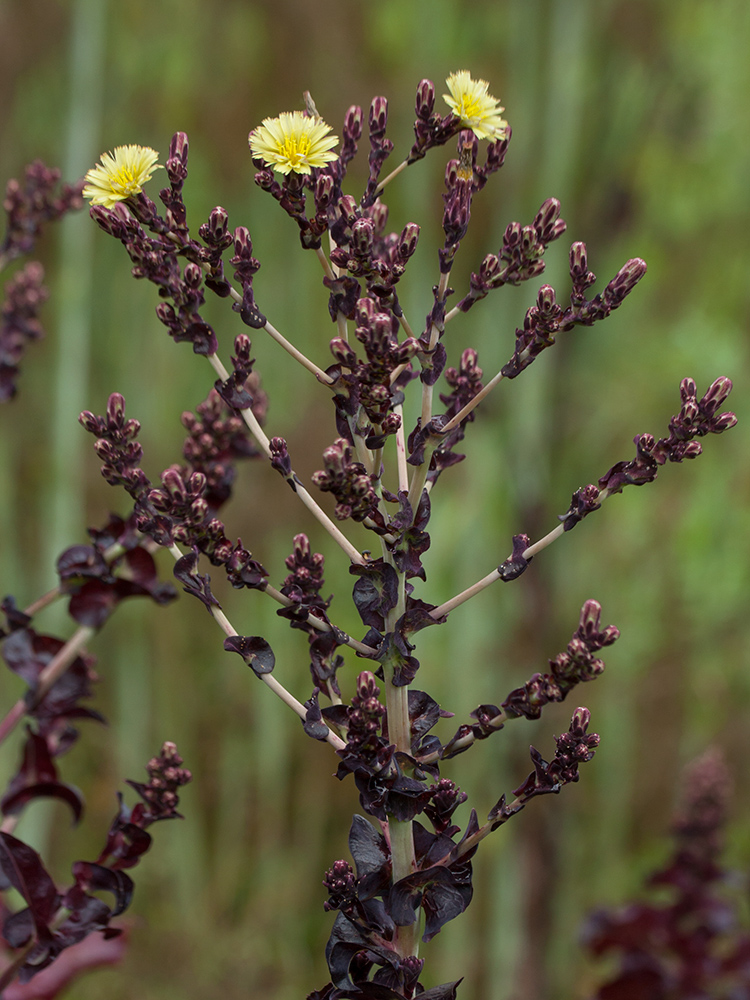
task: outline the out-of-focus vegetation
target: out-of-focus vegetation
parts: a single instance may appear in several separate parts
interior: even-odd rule
[[[105,149],[134,141],[166,152],[172,132],[185,129],[192,140],[186,200],[196,227],[216,203],[227,207],[231,225],[248,225],[262,266],[256,283],[259,305],[279,329],[324,367],[332,332],[317,260],[301,251],[295,227],[253,184],[246,133],[265,117],[300,105],[302,90],[311,89],[321,114],[338,129],[348,105],[388,96],[394,166],[410,146],[415,85],[462,68],[489,80],[514,129],[506,165],[476,200],[471,231],[459,254],[452,282],[459,290],[512,218],[528,223],[544,197],[560,197],[569,233],[549,251],[545,280],[566,296],[567,242],[584,239],[601,288],[629,256],[646,258],[650,272],[619,312],[599,328],[575,330],[481,408],[467,438],[467,461],[444,475],[434,496],[425,598],[439,604],[503,561],[516,531],[537,537],[553,526],[573,491],[631,454],[636,432],[665,433],[683,375],[693,375],[701,392],[720,374],[732,376],[739,428],[708,442],[698,462],[662,469],[657,484],[627,491],[539,556],[519,582],[490,589],[452,615],[448,626],[419,634],[420,682],[462,721],[479,702],[497,702],[565,646],[584,600],[595,596],[622,633],[600,681],[575,696],[590,707],[602,744],[595,760],[560,798],[537,802],[482,846],[473,906],[425,949],[435,982],[467,976],[461,994],[474,999],[584,997],[596,975],[574,944],[586,910],[626,899],[667,849],[663,839],[680,765],[711,743],[724,749],[741,789],[750,729],[748,382],[750,179],[750,8],[744,0],[477,0],[379,0],[160,0],[6,0],[0,6],[0,177],[17,176],[35,156],[80,177]],[[85,826],[46,844],[50,815],[36,805],[18,833],[47,850],[62,874],[74,858],[96,855],[114,809],[113,788],[140,770],[164,739],[174,739],[196,779],[183,798],[184,823],[165,826],[138,872],[131,951],[124,965],[76,984],[76,997],[295,1000],[326,981],[322,872],[345,852],[349,818],[358,805],[352,783],[332,780],[335,762],[222,646],[209,618],[187,597],[168,609],[124,606],[93,644],[102,680],[96,699],[111,727],[90,725],[63,769],[88,795]],[[19,398],[0,412],[0,588],[24,605],[54,584],[54,557],[127,501],[104,483],[77,415],[83,408],[101,412],[110,391],[121,391],[142,427],[151,478],[178,457],[183,435],[178,416],[205,398],[214,375],[185,345],[174,345],[154,315],[154,289],[131,280],[124,250],[95,228],[84,212],[48,235],[39,248],[53,288],[44,318],[50,335],[24,359]],[[280,582],[293,534],[304,529],[327,556],[336,621],[357,633],[346,567],[275,473],[258,464],[244,469],[228,524]],[[310,476],[333,435],[332,407],[319,386],[258,332],[253,350],[270,399],[269,430],[287,437],[299,474]],[[446,767],[481,811],[526,776],[530,741],[547,753],[575,705],[550,706],[539,723],[519,722]],[[429,308],[437,263],[444,150],[409,169],[388,192],[392,229],[416,220],[423,232],[401,299],[416,327]],[[450,361],[472,344],[489,376],[512,354],[513,335],[537,287],[497,292],[448,329]],[[305,637],[289,631],[259,595],[216,587],[237,627],[270,638],[284,682],[301,698],[309,696]],[[750,806],[737,795],[731,850],[737,865],[750,868]],[[218,301],[207,309],[227,356],[240,320]],[[10,674],[0,678],[5,705],[18,696]]]

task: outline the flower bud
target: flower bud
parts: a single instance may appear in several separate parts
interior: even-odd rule
[[[109,397],[106,410],[109,430],[114,429],[121,428],[124,422],[125,404],[125,398],[119,393],[112,393]]]
[[[361,107],[357,106],[351,106],[347,111],[344,122],[344,136],[355,142],[361,137],[363,124],[363,113]]]
[[[561,204],[556,198],[549,198],[543,202],[534,220],[533,225],[540,239],[546,242],[550,242],[550,236],[551,228],[558,219],[561,211]]]
[[[371,255],[372,251],[373,235],[373,224],[371,220],[367,218],[360,218],[352,225],[352,248],[356,254],[363,257],[367,257]]]
[[[720,377],[714,381],[700,401],[700,408],[707,415],[712,416],[720,406],[724,403],[731,391],[732,387],[732,381],[727,377]]]
[[[342,217],[350,227],[360,215],[358,205],[356,199],[350,195],[343,195],[337,204]]]
[[[415,109],[417,118],[425,121],[429,119],[433,112],[435,101],[435,88],[433,82],[427,79],[422,79],[417,88]]]
[[[585,242],[574,242],[570,248],[570,273],[572,278],[584,277],[588,269],[587,260],[587,248]]]
[[[407,259],[411,257],[416,249],[420,232],[420,228],[418,224],[414,223],[408,223],[404,228],[399,238],[398,255],[403,259]]]
[[[202,271],[200,267],[190,261],[185,267],[183,274],[184,279],[189,288],[196,289],[200,287],[202,280]]]
[[[387,123],[388,113],[388,103],[386,98],[381,96],[375,96],[372,101],[369,113],[369,129],[371,135],[381,135],[384,131]]]
[[[331,352],[338,363],[347,368],[352,369],[357,366],[357,356],[355,352],[347,342],[341,338],[333,338],[330,343],[330,348]]]
[[[243,260],[251,258],[252,254],[252,242],[249,231],[246,227],[239,226],[235,228],[233,235],[235,256]]]

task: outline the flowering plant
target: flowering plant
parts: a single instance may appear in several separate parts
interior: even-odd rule
[[[193,237],[182,192],[187,178],[188,138],[178,131],[170,145],[161,210],[143,191],[159,156],[144,147],[119,147],[86,176],[91,218],[126,248],[135,275],[158,287],[157,316],[175,342],[186,342],[211,365],[216,381],[196,414],[182,415],[187,434],[182,462],[165,469],[157,486],[143,469],[138,420],[126,416],[123,396],[112,393],[105,414],[81,413],[81,424],[94,436],[105,479],[130,494],[133,509],[64,563],[70,590],[95,629],[121,595],[111,583],[122,560],[137,563],[136,582],[153,596],[160,594],[142,560],[165,547],[175,559],[174,574],[186,593],[199,600],[224,634],[224,649],[239,655],[257,677],[297,714],[308,737],[336,751],[338,779],[355,781],[363,814],[353,817],[348,842],[352,860],[338,859],[325,874],[326,910],[337,911],[326,950],[330,981],[308,999],[447,1000],[457,995],[460,979],[426,988],[419,949],[472,902],[472,858],[482,840],[525,808],[531,800],[578,780],[580,765],[591,760],[599,743],[586,708],[578,707],[547,758],[531,747],[531,771],[510,794],[471,812],[462,829],[453,816],[467,796],[442,771],[446,763],[518,718],[538,719],[544,707],[602,673],[601,650],[619,638],[615,626],[602,626],[600,604],[587,600],[567,648],[498,703],[482,703],[446,740],[432,730],[451,713],[414,685],[421,664],[415,655],[417,632],[444,623],[456,608],[495,582],[511,582],[525,572],[533,558],[626,486],[652,482],[660,466],[700,455],[700,438],[733,427],[735,416],[720,410],[732,387],[729,378],[718,378],[702,396],[688,377],[680,385],[681,405],[664,435],[637,434],[634,454],[575,492],[558,525],[538,540],[520,532],[512,537],[509,555],[458,595],[432,604],[424,596],[431,507],[438,479],[465,458],[458,450],[482,400],[503,381],[517,378],[561,334],[608,318],[645,274],[646,264],[634,257],[595,295],[585,243],[571,244],[569,305],[544,283],[516,332],[513,354],[486,383],[475,349],[467,348],[450,365],[448,328],[497,288],[529,281],[544,273],[546,249],[567,231],[557,199],[546,199],[530,224],[509,223],[499,249],[481,260],[457,304],[449,308],[453,264],[469,225],[473,200],[504,164],[512,133],[487,85],[463,71],[448,77],[447,115],[435,111],[435,85],[424,79],[417,88],[413,147],[395,169],[381,177],[394,143],[386,136],[388,106],[385,97],[374,98],[367,116],[369,174],[361,198],[344,192],[348,166],[357,153],[366,122],[361,107],[348,109],[339,142],[306,93],[304,109],[267,119],[248,136],[258,186],[279,203],[320,263],[335,335],[329,344],[334,363],[325,367],[304,355],[262,312],[253,285],[259,266],[247,227],[229,228],[228,212],[216,206]],[[339,628],[323,590],[324,556],[313,552],[306,533],[296,532],[280,586],[240,539],[233,542],[219,513],[231,496],[238,459],[266,459],[344,554],[354,581],[352,595],[364,632],[358,639]],[[298,475],[285,439],[266,434],[267,405],[246,333],[236,335],[229,369],[219,357],[219,336],[201,312],[207,291],[227,301],[246,326],[269,335],[332,395],[336,432],[310,485],[335,499],[332,516]],[[447,161],[437,279],[423,329],[412,327],[399,300],[399,286],[420,238],[416,222],[390,233],[383,193],[402,171],[454,139],[458,153]],[[204,565],[207,560],[235,589],[256,589],[279,605],[278,614],[306,636],[312,691],[299,700],[278,676],[273,648],[265,637],[239,634],[224,612]],[[354,544],[351,521],[372,533],[371,551]],[[347,656],[370,661],[353,679]],[[226,251],[234,278],[224,274]]]

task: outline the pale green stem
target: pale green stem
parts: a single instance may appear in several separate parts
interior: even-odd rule
[[[271,673],[259,675],[261,681],[303,720],[306,718],[306,709]],[[212,604],[209,609],[212,616],[222,630],[229,638],[239,634],[220,607]],[[329,728],[326,740],[336,749],[343,749],[346,743]],[[177,545],[172,545],[169,550],[175,559],[182,558],[182,553]]]
[[[411,754],[411,727],[408,708],[408,685],[398,686],[393,685],[393,669],[385,665],[384,674],[389,740],[400,751]],[[412,873],[416,868],[412,823],[400,821],[389,815],[389,834],[391,850],[392,876],[394,883]],[[397,928],[395,946],[401,957],[418,954],[419,920],[412,924]],[[406,608],[405,574],[396,570],[399,577],[399,592],[397,604],[386,616],[385,627],[387,632],[393,632],[396,624]],[[387,561],[393,564],[391,555],[384,549]]]
[[[314,374],[319,381],[324,384],[329,385],[333,384],[333,380],[319,367],[301,352],[267,321],[263,329],[296,360],[309,371]]]
[[[375,648],[371,647],[352,638],[339,630],[340,634],[346,635],[345,644],[368,657],[374,657],[377,652]],[[266,584],[262,591],[274,600],[285,607],[291,606],[293,602],[270,584]],[[328,632],[332,630],[332,626],[328,623],[310,613],[305,621],[320,632]]]
[[[432,403],[434,386],[423,383],[422,390],[422,401],[421,426],[425,427],[432,415]],[[446,273],[441,273],[436,296],[436,300],[440,302],[444,301],[448,286],[450,276],[450,272]],[[440,331],[437,325],[433,322],[430,333],[429,350],[433,351],[437,344],[439,337]]]
[[[408,469],[406,447],[406,438],[404,426],[403,409],[402,403],[394,407],[394,411],[400,418],[400,425],[396,434],[397,463],[399,491],[408,491]]]
[[[460,424],[499,383],[504,377],[503,373],[499,372],[456,414],[449,420],[441,430],[441,433],[447,434]]]
[[[375,193],[375,197],[378,197],[385,187],[397,177],[409,164],[409,160],[405,159],[389,174],[378,184]]]
[[[293,472],[295,491],[303,503],[318,521],[344,551],[352,562],[360,565],[364,563],[364,558],[322,509],[298,479]],[[269,459],[271,458],[270,441],[260,425],[251,408],[247,407],[239,411],[253,436],[258,444]],[[225,381],[230,375],[217,355],[207,355],[207,359],[221,379]]]
[[[88,626],[80,626],[73,635],[59,650],[40,673],[33,691],[33,698],[32,705],[37,704],[47,693],[53,685],[65,672],[95,634],[95,629]],[[7,737],[30,707],[25,698],[21,698],[11,709],[0,723],[0,743]]]

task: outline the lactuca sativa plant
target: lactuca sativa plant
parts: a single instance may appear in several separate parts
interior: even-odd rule
[[[119,795],[116,813],[97,860],[74,860],[70,880],[56,876],[16,829],[28,807],[43,798],[65,804],[77,825],[85,812],[83,794],[60,775],[59,760],[77,744],[81,722],[104,722],[104,717],[87,703],[97,677],[87,644],[125,598],[144,596],[163,606],[177,596],[174,585],[158,581],[152,541],[130,523],[112,516],[103,527],[89,529],[91,544],[69,546],[55,563],[59,584],[22,609],[11,595],[0,600],[0,651],[7,668],[27,685],[24,694],[0,717],[0,745],[6,742],[22,720],[26,721],[17,764],[0,799],[0,994],[20,990],[27,999],[56,997],[74,978],[89,969],[122,958],[126,942],[120,926],[111,922],[129,907],[135,887],[128,871],[137,865],[152,843],[151,824],[178,816],[179,789],[191,778],[173,742],[164,742],[160,755],[148,761],[148,782],[127,782],[141,800],[130,808]],[[31,254],[46,224],[81,206],[83,182],[59,185],[60,172],[37,161],[26,168],[24,183],[9,180],[3,204],[7,225],[0,247],[0,270]],[[21,361],[28,343],[43,336],[39,311],[47,296],[41,263],[32,260],[17,270],[5,287],[0,334],[0,403],[16,398]],[[59,636],[38,627],[46,608],[63,602],[74,627],[72,634]],[[54,833],[65,815],[61,810],[53,822]],[[20,984],[4,992],[16,978]]]
[[[633,900],[615,910],[597,910],[588,917],[583,934],[584,945],[594,956],[615,956],[616,966],[591,1000],[629,1000],[640,996],[656,1000],[689,1000],[700,996],[728,1000],[747,996],[750,988],[750,938],[742,912],[747,889],[747,874],[729,870],[723,860],[724,840],[731,795],[731,784],[726,764],[718,751],[711,748],[685,768],[681,800],[671,825],[675,848],[663,867],[651,874],[646,881],[647,898]]]
[[[114,392],[104,415],[83,412],[81,422],[94,436],[106,479],[128,490],[137,529],[174,555],[176,579],[203,604],[225,634],[224,648],[237,654],[299,716],[308,737],[334,748],[338,778],[356,782],[363,814],[354,817],[349,834],[350,861],[338,859],[325,875],[326,909],[337,911],[326,952],[331,981],[308,1000],[335,1000],[346,997],[439,1000],[455,997],[460,979],[424,990],[419,948],[469,905],[472,897],[472,858],[482,840],[522,810],[531,799],[574,782],[599,743],[586,708],[578,707],[547,757],[532,747],[532,769],[509,796],[500,796],[481,823],[474,808],[463,828],[452,821],[465,796],[443,765],[516,718],[538,719],[544,707],[602,672],[601,650],[619,637],[615,626],[602,626],[599,603],[587,600],[567,648],[497,704],[483,704],[445,741],[432,730],[449,714],[419,685],[415,635],[426,627],[443,626],[457,607],[495,582],[511,582],[525,572],[532,558],[627,486],[653,482],[661,465],[698,456],[702,437],[734,426],[734,414],[720,412],[732,383],[720,377],[701,395],[689,377],[680,384],[680,408],[663,436],[638,434],[634,454],[575,492],[557,527],[536,541],[521,532],[513,535],[509,554],[466,590],[437,604],[426,600],[425,557],[433,495],[441,474],[465,458],[458,450],[480,402],[503,382],[520,376],[563,333],[605,320],[627,297],[647,271],[642,259],[628,260],[598,294],[584,242],[570,245],[570,293],[563,297],[543,283],[522,322],[506,364],[487,382],[471,347],[455,357],[449,333],[477,303],[502,286],[530,281],[544,273],[546,249],[567,231],[557,199],[547,198],[529,224],[509,223],[497,252],[486,254],[451,307],[453,265],[468,228],[474,200],[503,165],[512,133],[486,83],[460,71],[448,78],[447,115],[435,111],[435,86],[425,79],[417,87],[414,143],[397,167],[383,176],[394,143],[387,136],[388,102],[376,96],[366,117],[358,106],[346,112],[340,143],[306,93],[304,109],[264,120],[248,137],[257,182],[296,226],[302,247],[317,257],[334,336],[330,341],[333,364],[307,358],[266,316],[274,304],[257,302],[252,282],[259,267],[247,226],[229,227],[228,212],[218,206],[192,236],[183,195],[188,163],[188,138],[179,131],[171,140],[160,210],[141,188],[158,167],[153,149],[118,147],[87,175],[92,219],[125,247],[135,276],[157,285],[157,316],[176,342],[187,341],[212,367],[215,383],[198,416],[182,415],[190,437],[181,462],[166,469],[156,486],[143,470],[138,421],[125,415],[125,400]],[[232,488],[234,461],[254,451],[269,462],[348,559],[363,635],[351,637],[337,625],[323,587],[324,560],[301,531],[295,534],[284,577],[278,584],[240,539],[233,541],[217,512]],[[313,376],[334,402],[335,431],[310,485],[300,480],[285,439],[265,432],[266,408],[247,333],[236,335],[229,369],[220,359],[218,334],[201,313],[208,292],[228,302],[246,326],[266,334]],[[426,300],[425,325],[414,328],[401,305],[398,291],[420,237],[416,222],[390,233],[384,191],[402,172],[454,142],[457,154],[447,157],[436,281]],[[279,604],[279,614],[307,636],[312,692],[303,702],[288,690],[301,680],[277,676],[272,646],[266,637],[239,634],[223,612],[204,566],[224,571],[232,587],[257,590]],[[357,198],[346,190],[348,167],[360,147],[366,127],[369,169],[364,189]],[[374,538],[366,552],[357,548],[346,529],[351,521],[364,526]],[[314,492],[331,493],[336,503],[331,517]],[[354,668],[353,655],[368,662],[369,669]]]

